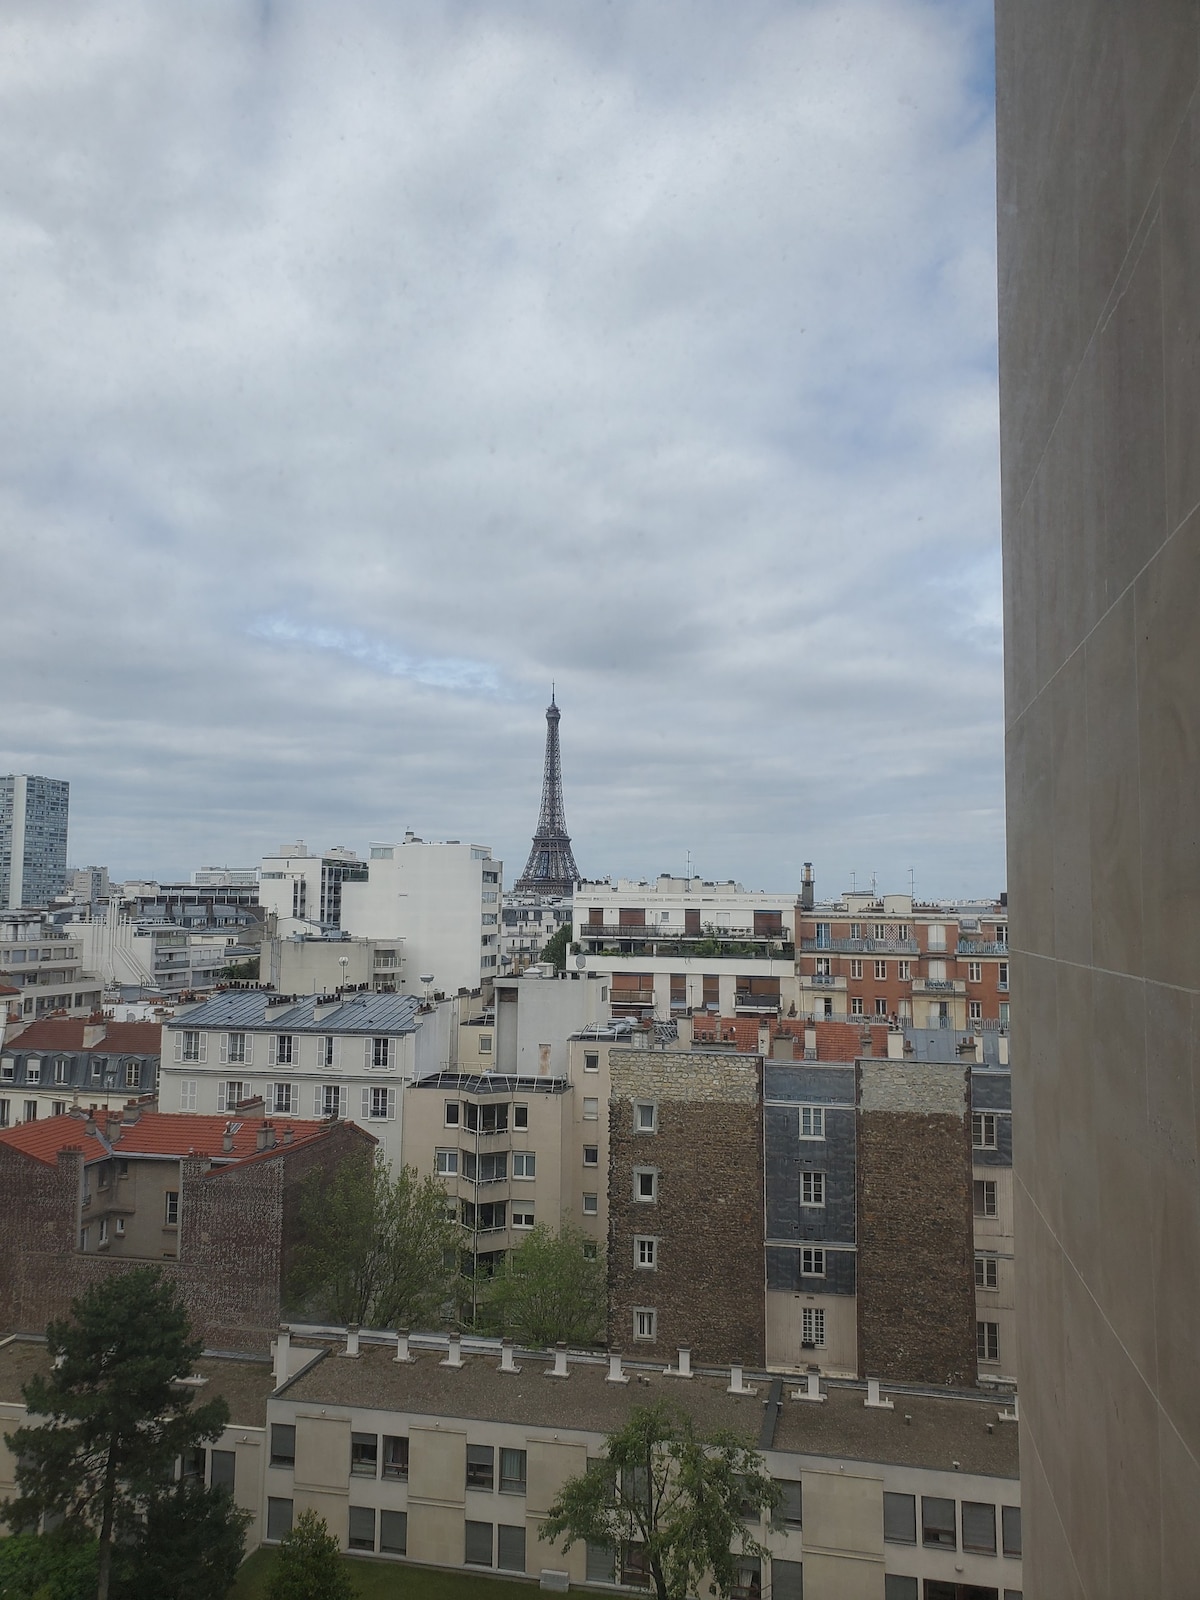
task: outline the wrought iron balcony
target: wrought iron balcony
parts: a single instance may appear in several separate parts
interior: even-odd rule
[[[802,952],[865,954],[888,954],[915,955],[920,953],[916,940],[860,938],[819,939],[803,938],[800,943]]]
[[[1010,953],[1010,948],[1007,943],[994,941],[986,941],[960,940],[957,946],[957,955],[962,956],[994,956],[1007,957]]]

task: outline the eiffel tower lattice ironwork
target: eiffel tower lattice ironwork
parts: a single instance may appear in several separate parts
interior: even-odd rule
[[[552,701],[545,714],[547,726],[543,783],[540,812],[530,854],[523,873],[514,885],[513,894],[572,895],[579,874],[572,854],[570,836],[566,833],[562,788],[559,736],[560,711],[556,704],[552,688]]]

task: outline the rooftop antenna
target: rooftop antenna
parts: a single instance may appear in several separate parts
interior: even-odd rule
[[[686,857],[686,880],[690,886],[692,875],[691,860],[690,849],[688,849]]]
[[[852,893],[856,892],[856,874],[853,870],[851,873]]]
[[[915,875],[913,867],[911,865],[909,869],[910,883],[910,897],[915,903]]]

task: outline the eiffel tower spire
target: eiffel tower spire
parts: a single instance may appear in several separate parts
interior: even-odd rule
[[[513,894],[571,895],[579,876],[566,830],[562,791],[559,733],[560,711],[556,704],[552,685],[552,700],[545,713],[547,726],[543,785],[540,812],[530,854],[523,873],[514,885]]]

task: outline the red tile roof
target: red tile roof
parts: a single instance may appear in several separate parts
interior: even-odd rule
[[[141,1021],[125,1022],[108,1022],[103,1040],[88,1048],[95,1053],[155,1055],[161,1052],[162,1025],[157,1022]]]
[[[10,1045],[25,1049],[69,1052],[82,1050],[84,1042],[84,1030],[89,1024],[85,1018],[43,1018],[30,1024],[17,1035],[10,1037],[6,1042]]]
[[[799,1018],[771,1018],[770,1029],[772,1038],[781,1033],[796,1040],[802,1055],[804,1034],[807,1027],[816,1027],[817,1060],[825,1062],[850,1062],[867,1053],[880,1057],[886,1057],[888,1027],[868,1019],[818,1021],[812,1025]],[[757,1018],[747,1017],[722,1018],[696,1015],[694,1035],[697,1045],[705,1043],[704,1034],[731,1043],[742,1052],[757,1053],[759,1049],[759,1023]],[[871,1039],[869,1053],[863,1046],[864,1027],[869,1031]]]
[[[107,1113],[108,1140],[115,1152],[123,1157],[208,1155],[214,1159],[240,1161],[257,1154],[257,1130],[263,1126],[263,1119],[144,1111],[133,1125],[123,1125],[117,1112]],[[73,1147],[84,1149],[87,1162],[104,1159],[108,1153],[88,1128],[85,1118],[67,1114],[22,1124],[0,1132],[0,1146],[14,1149],[48,1165],[55,1165],[59,1151]],[[264,1155],[273,1156],[319,1137],[330,1127],[327,1122],[268,1118],[276,1133],[276,1145]],[[222,1142],[227,1128],[233,1128],[233,1150],[226,1152]],[[291,1146],[283,1143],[286,1130],[292,1130]],[[106,1126],[106,1113],[98,1112],[101,1127]]]
[[[105,1022],[101,1019],[55,1017],[36,1020],[9,1038],[7,1044],[23,1049],[61,1052],[86,1051],[102,1054],[130,1054],[155,1055],[160,1053],[162,1029],[160,1022]],[[103,1037],[91,1045],[85,1045],[85,1028],[104,1027]]]

